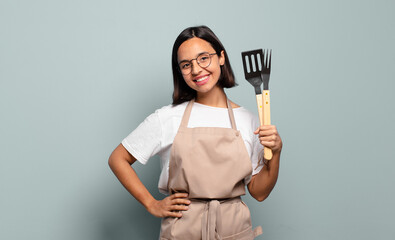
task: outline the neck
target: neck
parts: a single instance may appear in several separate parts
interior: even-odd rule
[[[202,93],[198,92],[197,95],[196,100],[194,100],[198,103],[214,107],[218,107],[227,108],[227,98],[225,93],[223,89],[219,87],[215,87],[208,93]]]

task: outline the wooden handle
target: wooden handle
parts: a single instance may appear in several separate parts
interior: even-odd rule
[[[260,125],[263,125],[263,117],[262,112],[263,114],[262,107],[262,100],[263,102],[262,94],[257,94],[259,95],[256,95],[257,104],[259,117],[260,123]]]
[[[263,118],[263,125],[271,125],[270,112],[270,91],[268,90],[263,90],[262,98]],[[265,147],[264,150],[264,158],[267,160],[271,160],[272,158],[272,153],[271,149]]]

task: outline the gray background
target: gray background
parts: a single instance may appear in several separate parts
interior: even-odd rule
[[[395,132],[394,124],[395,24],[395,1],[340,0],[322,1],[311,0],[241,1],[43,1],[0,0],[0,106],[1,110],[0,139],[0,239],[74,239],[89,240],[154,239],[158,237],[160,220],[153,217],[123,189],[108,167],[107,160],[113,149],[147,116],[156,109],[171,102],[172,85],[170,62],[172,44],[181,30],[192,25],[205,24],[212,28],[226,46],[239,86],[226,92],[232,100],[256,113],[256,106],[253,88],[244,80],[240,52],[258,48],[273,48],[273,66],[270,86],[272,98],[272,123],[277,125],[284,142],[279,180],[270,197],[260,204],[248,196],[244,198],[251,210],[254,225],[263,225],[264,236],[260,240],[393,239],[395,208],[393,136]],[[163,197],[156,189],[159,171],[158,158],[153,158],[146,166],[136,165],[137,171],[143,182],[157,198]]]

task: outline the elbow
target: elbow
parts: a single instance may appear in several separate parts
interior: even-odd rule
[[[267,187],[262,187],[262,185],[257,185],[255,180],[254,175],[251,181],[248,185],[248,189],[252,197],[258,201],[258,202],[262,202],[270,195],[271,191],[272,190]]]
[[[108,165],[112,171],[114,169],[114,165],[116,160],[114,157],[110,156],[108,160]]]
[[[267,196],[261,196],[263,197],[254,198],[259,202],[263,202],[268,196],[269,198],[268,194]]]
[[[108,165],[110,168],[111,170],[112,168],[112,161],[111,156],[108,160]]]
[[[269,197],[270,193],[263,193],[261,194],[251,194],[251,196],[259,202],[262,202]]]
[[[271,191],[268,191],[268,189],[256,189],[254,186],[253,182],[252,180],[248,186],[248,189],[252,197],[258,201],[258,202],[262,202],[263,201],[269,196]]]

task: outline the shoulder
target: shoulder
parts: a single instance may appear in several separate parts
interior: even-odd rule
[[[241,106],[230,100],[228,101],[230,102],[233,109],[241,107]]]
[[[252,112],[249,110],[241,106],[233,109],[234,113],[240,117],[242,117],[244,120],[251,121],[255,122],[257,119],[257,115]]]
[[[185,102],[177,105],[174,105],[170,104],[162,107],[156,110],[153,114],[159,120],[159,124],[165,128],[170,126],[168,125],[172,125],[177,124],[179,123],[182,117],[188,103],[189,102]]]
[[[233,108],[234,112],[236,112],[236,113],[248,118],[251,118],[252,119],[256,117],[256,115],[249,110],[243,107],[244,106],[238,106],[240,107]]]
[[[177,105],[174,105],[170,104],[156,110],[155,113],[156,114],[160,117],[165,117],[182,115],[185,110],[188,103],[189,102],[185,102]]]
[[[249,121],[255,121],[257,120],[257,116],[249,110],[245,108],[244,107],[239,105],[232,101],[230,101],[232,107],[235,115],[238,115],[244,119],[244,120]]]
[[[256,131],[254,130],[260,126],[258,125],[260,125],[258,116],[249,110],[243,107],[239,107],[234,109],[234,113],[236,121],[237,126],[240,130],[244,129],[246,131],[251,132]]]

